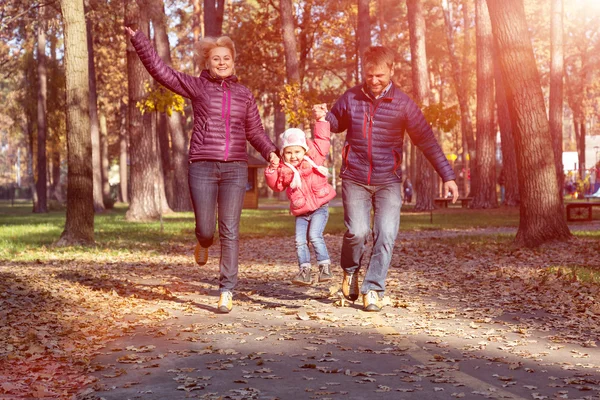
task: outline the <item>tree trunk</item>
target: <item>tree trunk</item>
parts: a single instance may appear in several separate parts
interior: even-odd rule
[[[128,109],[127,105],[124,101],[120,101],[120,113],[121,117],[119,133],[119,154],[120,196],[120,202],[129,203],[129,187],[128,183],[129,179],[129,169],[128,140],[129,136],[127,127],[128,113]]]
[[[505,87],[515,142],[521,202],[520,207],[520,222],[515,241],[517,245],[535,247],[552,240],[568,240],[571,234],[567,225],[562,201],[557,185],[551,134],[535,59],[526,22],[523,0],[505,0],[501,2],[490,0],[488,4],[492,25],[493,34],[497,42],[502,76]]]
[[[56,245],[94,244],[94,236],[93,179],[91,159],[92,155],[90,131],[89,102],[89,80],[87,39],[83,0],[60,0],[64,24],[66,95],[66,113],[68,156],[68,185],[66,218],[65,229]]]
[[[99,116],[100,140],[101,159],[102,177],[101,175],[102,187],[103,203],[106,209],[111,209],[114,205],[114,201],[111,196],[109,179],[108,175],[110,166],[109,167],[108,146],[108,138],[107,121],[105,113],[101,112]]]
[[[163,155],[163,170],[168,172],[165,174],[166,182],[167,199],[171,190],[171,198],[169,200],[169,204],[174,211],[192,211],[188,181],[188,158],[187,139],[183,128],[182,115],[178,112],[173,112],[170,116],[166,116],[170,138],[171,149],[169,150],[168,137],[162,139],[161,148],[161,155]],[[153,4],[152,20],[154,27],[156,49],[160,57],[167,65],[171,66],[172,62],[167,32],[166,16],[164,10],[164,3],[160,0],[155,0]],[[167,158],[163,153],[167,153]]]
[[[468,72],[461,69],[467,69],[466,65],[461,66],[458,58],[454,39],[453,20],[448,0],[442,0],[446,30],[446,37],[452,70],[452,75],[456,91],[459,104],[461,119],[461,127],[463,150],[463,163],[465,167],[465,182],[469,182],[466,176],[470,172],[470,192],[473,192],[476,185],[476,177],[475,171],[470,170],[472,165],[475,165],[475,160],[476,156],[475,151],[476,147],[469,107],[468,90],[468,83],[463,81]],[[465,23],[469,12],[466,8]],[[467,51],[466,47],[469,43],[468,40],[465,44],[465,54]],[[469,37],[467,32],[465,38]],[[469,29],[466,25],[465,30]],[[465,56],[464,61],[468,60]]]
[[[102,189],[102,170],[99,125],[97,99],[97,90],[95,69],[93,43],[93,32],[92,23],[89,17],[86,17],[87,44],[89,57],[88,63],[89,65],[89,96],[91,133],[92,153],[93,183],[93,195],[94,209],[96,213],[100,213],[105,210]],[[84,4],[86,13],[89,8],[89,0],[84,0]]]
[[[504,177],[505,194],[503,206],[516,206],[520,203],[519,193],[517,164],[515,151],[515,147],[507,101],[500,69],[499,60],[496,56],[494,62],[497,115],[501,136],[502,166]],[[496,55],[498,54],[498,47],[494,40]]]
[[[210,37],[216,37],[221,36],[222,32],[223,19],[224,11],[224,4],[225,0],[204,0],[204,26],[205,36]]]
[[[358,0],[357,36],[360,62],[361,75],[363,75],[365,70],[364,59],[364,53],[371,43],[370,36],[371,38],[370,15],[370,0]]]
[[[192,0],[193,5],[192,22],[193,43],[196,43],[200,38],[204,37],[204,20],[202,12],[202,0]],[[193,57],[194,73],[197,77],[200,73],[203,68],[197,64],[196,57]]]
[[[551,9],[551,57],[550,82],[549,118],[555,162],[558,186],[562,196],[562,190],[564,182],[564,173],[562,161],[563,143],[563,115],[564,93],[564,59],[563,36],[563,25],[564,5],[563,0],[552,0]]]
[[[410,37],[411,61],[412,70],[413,92],[415,101],[420,106],[425,106],[429,104],[429,82],[427,64],[425,34],[426,30],[422,4],[422,0],[407,0],[408,18]],[[416,161],[417,175],[414,182],[416,195],[415,211],[421,211],[432,210],[434,207],[433,199],[435,195],[435,187],[433,183],[434,172],[433,168],[420,150],[415,148],[416,152]]]
[[[587,167],[585,160],[585,152],[586,148],[585,144],[586,130],[586,125],[584,117],[576,117],[575,120],[576,129],[575,130],[576,134],[576,138],[578,157],[578,171],[579,179],[584,180]]]
[[[136,144],[130,147],[130,174],[131,190],[130,207],[126,214],[126,219],[132,221],[148,221],[158,219],[161,214],[162,197],[156,183],[156,179],[161,173],[159,166],[156,141],[151,128],[152,124],[152,113],[146,113],[142,115],[136,104],[144,99],[144,82],[149,80],[149,76],[138,57],[129,40],[127,46],[128,96],[129,134],[130,142]],[[149,30],[145,6],[141,8],[135,1],[127,0],[125,4],[125,26],[135,26],[147,35]]]
[[[496,185],[496,164],[495,156],[496,150],[494,124],[494,73],[492,52],[494,48],[489,14],[484,0],[476,0],[477,64],[477,137],[477,154],[478,190],[473,194],[472,208],[498,208]]]
[[[283,133],[286,127],[286,117],[282,107],[280,103],[280,98],[278,94],[274,94],[275,101],[274,104],[274,132],[277,139],[273,142],[277,144],[277,148],[281,150],[281,141],[280,134]],[[277,196],[279,200],[286,200],[287,198],[284,190],[283,192],[279,192]]]
[[[297,42],[295,34],[295,27],[292,0],[280,0],[280,14],[282,27],[283,43],[285,56],[287,83],[290,85],[300,83],[299,62],[297,52]]]
[[[47,112],[46,108],[47,96],[47,81],[46,58],[45,52],[46,46],[46,34],[45,32],[46,26],[44,18],[41,14],[38,22],[37,35],[37,71],[39,86],[38,85],[37,108],[37,123],[38,127],[37,146],[37,155],[36,184],[37,200],[34,204],[34,213],[48,213],[47,202],[47,165],[46,148],[47,126]]]

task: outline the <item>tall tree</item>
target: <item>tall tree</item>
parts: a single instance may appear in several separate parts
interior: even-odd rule
[[[429,82],[426,51],[426,35],[425,20],[423,14],[423,6],[421,0],[407,0],[408,20],[410,35],[410,43],[413,89],[413,94],[415,102],[421,106],[427,106],[429,103]],[[434,208],[433,199],[435,195],[434,176],[434,170],[421,151],[417,149],[416,154],[416,161],[417,173],[415,187],[417,196],[416,199],[415,210],[419,211],[430,210]]]
[[[549,119],[554,153],[557,178],[559,189],[562,192],[563,183],[564,179],[562,159],[563,147],[563,120],[564,86],[564,60],[563,37],[563,25],[564,5],[563,0],[552,0],[551,7],[551,57],[550,82]]]
[[[485,0],[476,0],[477,74],[477,119],[476,123],[477,135],[476,149],[477,155],[476,160],[478,179],[477,191],[473,193],[472,208],[494,208],[498,206],[496,187],[496,167],[495,156],[496,152],[494,122],[494,72],[492,52],[494,48],[489,15]]]
[[[495,50],[494,65],[495,91],[498,124],[501,136],[502,170],[504,177],[505,194],[503,206],[515,206],[519,204],[520,200],[519,196],[518,173],[513,134],[505,91],[500,68],[496,41],[494,41]]]
[[[517,158],[520,198],[520,222],[515,241],[517,245],[535,247],[552,240],[566,240],[572,237],[566,222],[563,204],[558,189],[549,123],[546,114],[543,94],[525,17],[525,13],[522,0],[505,0],[501,2],[488,0],[488,6],[492,24],[492,32],[498,44],[498,53],[513,131]]]
[[[152,128],[152,113],[148,112],[142,115],[141,111],[137,108],[137,104],[142,102],[145,96],[143,83],[149,81],[149,76],[136,53],[130,41],[127,41],[128,98],[129,134],[130,143],[135,143],[129,148],[130,160],[130,176],[131,190],[130,207],[126,214],[126,220],[145,221],[158,219],[163,211],[164,186],[159,185],[163,181],[157,149],[156,136]],[[147,13],[147,5],[143,1],[125,0],[125,25],[137,28],[147,35],[149,31],[149,21]]]
[[[95,68],[94,55],[93,30],[90,12],[89,0],[84,0],[84,4],[86,15],[86,27],[87,37],[89,73],[89,93],[90,99],[89,103],[90,107],[90,114],[92,153],[93,189],[94,209],[96,213],[102,213],[105,209],[102,188],[102,169],[101,158],[100,137],[97,98],[97,89]]]
[[[171,150],[169,147],[169,138],[166,136],[166,144],[161,144],[161,155],[167,153],[168,157],[163,157],[163,169],[168,169],[165,182],[166,191],[172,193],[172,198],[169,204],[174,211],[191,211],[191,205],[189,187],[187,181],[188,160],[187,159],[187,139],[183,127],[183,119],[181,113],[174,111],[170,116],[166,116],[166,120],[170,136]],[[152,0],[151,17],[154,28],[154,38],[157,51],[162,60],[168,65],[172,66],[167,30],[167,24],[163,1],[161,0]]]
[[[299,61],[297,51],[297,42],[295,32],[295,25],[292,0],[280,0],[280,14],[284,49],[285,55],[285,61],[287,81],[288,85],[299,84],[300,82]]]
[[[47,159],[46,155],[47,121],[47,109],[46,105],[47,99],[47,79],[46,56],[46,24],[45,19],[42,13],[45,8],[39,9],[40,18],[37,29],[37,66],[38,84],[37,107],[37,125],[38,129],[37,144],[36,186],[37,200],[34,204],[34,213],[44,213],[48,212],[47,203]]]
[[[129,203],[129,167],[128,156],[129,152],[128,146],[129,142],[128,121],[128,105],[121,99],[119,99],[119,114],[121,117],[119,123],[119,172],[120,184],[119,182],[120,190],[120,200],[125,203]]]
[[[364,53],[366,49],[370,46],[371,42],[370,10],[370,0],[358,0],[358,7],[357,30],[358,50],[360,61],[360,66],[361,76],[364,71]]]
[[[454,19],[452,13],[451,3],[447,0],[442,0],[442,4],[446,29],[446,38],[452,70],[452,76],[460,108],[463,151],[462,157],[465,171],[469,170],[474,161],[476,153],[475,137],[473,131],[472,121],[469,106],[468,85],[466,81],[468,68],[466,64],[461,66],[456,48],[454,30]],[[469,1],[465,1],[465,13],[464,17],[465,21],[465,40],[464,53],[467,54],[468,50],[468,31],[470,28],[467,24],[468,14],[466,7]],[[476,174],[471,170],[471,191],[476,184]],[[465,179],[464,195],[467,195],[468,181]],[[463,60],[463,64],[467,61],[466,55]]]
[[[225,0],[204,0],[204,32],[205,36],[212,37],[217,37],[222,34],[222,30],[224,10],[224,6]]]
[[[65,54],[64,58],[66,81],[67,121],[68,171],[67,207],[65,228],[57,244],[61,245],[90,244],[94,242],[94,216],[92,187],[93,181],[91,159],[91,147],[89,105],[89,81],[87,39],[83,0],[60,0],[64,24],[64,32]]]

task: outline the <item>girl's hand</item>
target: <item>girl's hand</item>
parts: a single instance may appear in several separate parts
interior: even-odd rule
[[[313,115],[316,121],[325,121],[325,117],[327,113],[327,105],[324,103],[320,104],[318,104],[314,105],[312,109],[313,111]]]
[[[131,38],[136,34],[136,31],[132,30],[131,28],[126,26],[125,29],[126,34]]]
[[[276,153],[275,152],[271,152],[269,158],[270,165],[269,168],[273,169],[277,169],[279,165],[280,161],[280,160]]]

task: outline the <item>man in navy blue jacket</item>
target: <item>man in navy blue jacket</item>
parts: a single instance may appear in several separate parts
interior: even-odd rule
[[[347,229],[343,239],[341,263],[344,273],[341,291],[348,300],[355,301],[359,295],[358,277],[368,237],[371,232],[371,213],[373,209],[373,249],[360,291],[363,296],[363,304],[366,311],[380,311],[385,288],[385,281],[399,228],[402,199],[402,152],[405,131],[431,163],[444,182],[444,193],[452,193],[454,203],[458,198],[458,188],[455,182],[455,175],[435,137],[431,128],[417,105],[391,81],[394,70],[394,54],[391,49],[381,46],[372,46],[366,50],[364,57],[364,83],[347,90],[336,103],[326,117],[330,123],[332,133],[347,131],[346,140],[343,148],[341,175],[345,225]]]

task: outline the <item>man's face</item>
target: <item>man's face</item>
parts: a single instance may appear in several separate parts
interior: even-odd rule
[[[390,82],[391,78],[393,75],[393,69],[389,68],[385,63],[381,65],[368,65],[365,69],[365,81],[368,87],[373,93],[376,97],[380,95]]]

